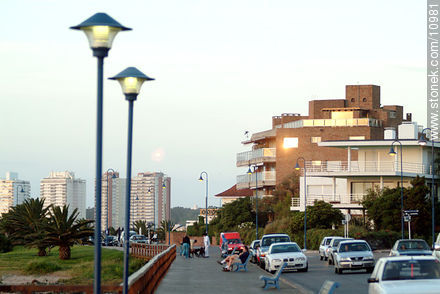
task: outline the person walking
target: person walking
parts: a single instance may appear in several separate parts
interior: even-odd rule
[[[206,232],[203,234],[204,240],[204,252],[205,250],[204,256],[205,258],[209,258],[209,250],[210,242],[209,237]]]
[[[182,241],[183,245],[183,251],[185,258],[188,258],[189,256],[190,240],[188,236],[186,235],[185,235]]]

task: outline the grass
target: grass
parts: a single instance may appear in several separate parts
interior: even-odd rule
[[[6,253],[0,253],[0,275],[9,274],[23,275],[38,274],[40,275],[47,274],[59,275],[63,277],[68,277],[61,281],[64,284],[80,284],[84,285],[93,283],[94,253],[94,246],[76,246],[72,247],[71,256],[71,260],[60,260],[58,256],[58,247],[53,248],[47,257],[37,257],[37,249],[30,249],[20,246],[16,246],[13,251]],[[118,284],[122,282],[123,266],[123,251],[102,248],[102,260],[101,265],[102,271],[101,278],[103,284]],[[130,275],[146,263],[145,262],[134,258],[130,258]]]

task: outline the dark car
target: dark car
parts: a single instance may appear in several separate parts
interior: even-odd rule
[[[102,239],[102,245],[105,246],[118,246],[118,241],[116,237],[114,236],[104,236]]]

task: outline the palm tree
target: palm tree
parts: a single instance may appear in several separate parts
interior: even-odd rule
[[[165,234],[168,233],[169,230],[173,231],[174,223],[168,220],[163,220],[162,222],[161,220],[160,226],[158,229],[158,238],[161,240],[165,240]]]
[[[41,199],[28,198],[23,203],[11,208],[6,214],[3,214],[2,219],[0,223],[0,227],[7,235],[11,240],[14,245],[23,245],[27,247],[34,247],[38,248],[38,256],[46,256],[46,250],[47,246],[45,242],[45,231],[44,229],[47,224],[48,220],[46,216],[50,207],[50,206],[44,208],[44,199],[40,200]]]
[[[138,234],[147,234],[147,224],[145,220],[138,220],[133,223],[134,229],[137,233]]]
[[[77,208],[73,210],[72,214],[69,214],[69,206],[64,205],[63,207],[55,206],[49,211],[49,220],[47,226],[45,227],[46,231],[46,236],[45,240],[48,245],[59,246],[59,258],[63,260],[70,259],[71,255],[71,246],[73,246],[75,242],[80,242],[81,238],[86,238],[94,234],[94,229],[88,225],[95,221],[91,220],[87,220],[83,219],[77,220],[79,213]]]

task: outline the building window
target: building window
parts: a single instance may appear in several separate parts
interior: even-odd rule
[[[353,112],[351,111],[332,111],[331,114],[331,119],[352,119],[353,117]]]
[[[350,135],[349,140],[365,140],[365,136],[351,136]]]
[[[389,113],[389,117],[392,118],[396,118],[396,111],[390,111]]]
[[[321,137],[311,137],[311,143],[317,143],[321,142]]]
[[[351,102],[355,102],[355,98],[351,98]]]
[[[285,137],[283,143],[283,147],[286,148],[298,148],[298,138],[296,137]]]

